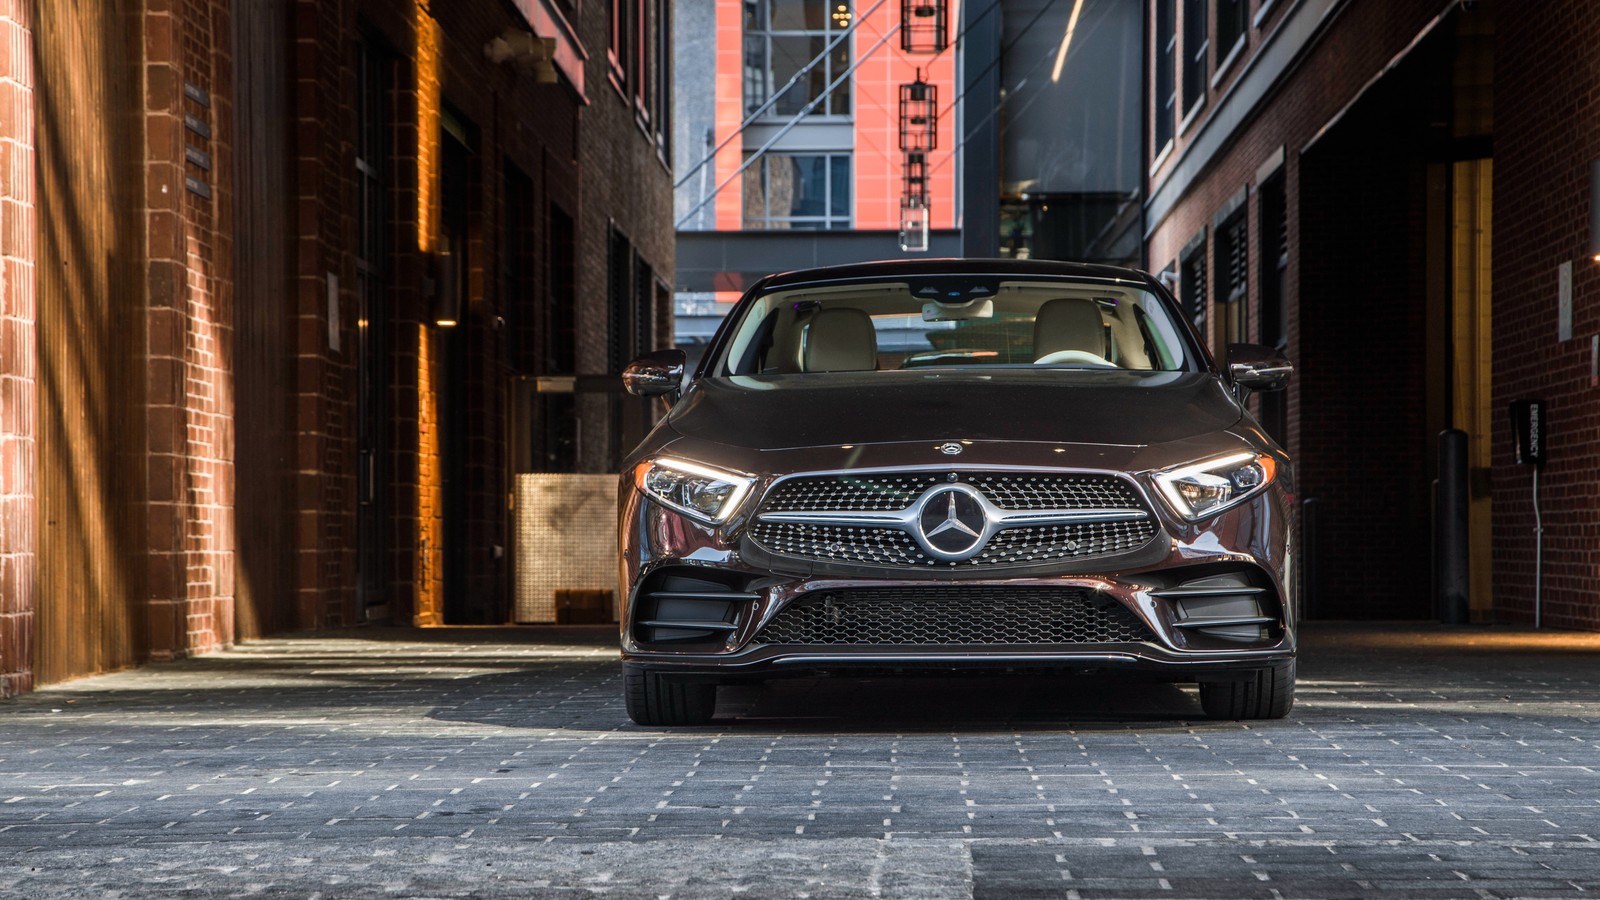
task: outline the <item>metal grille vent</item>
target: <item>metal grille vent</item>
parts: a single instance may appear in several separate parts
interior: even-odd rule
[[[1094,523],[1071,525],[1031,526],[1004,530],[995,535],[981,553],[967,562],[978,566],[1023,564],[1075,558],[1127,551],[1144,544],[1155,533],[1155,525],[1150,519],[1136,522]]]
[[[756,642],[776,644],[881,646],[926,645],[1039,645],[1120,643],[1155,641],[1150,629],[1124,606],[1114,602],[1095,603],[1095,592],[1074,588],[981,587],[942,587],[921,589],[903,588],[826,592],[802,599],[782,610],[759,634]]]
[[[835,476],[795,478],[784,482],[773,489],[763,507],[763,511],[863,510],[885,511],[904,509],[927,488],[945,479],[939,472],[913,474],[875,476],[869,477]]]
[[[890,513],[908,509],[929,488],[950,480],[947,471],[856,476],[840,475],[800,477],[780,483],[768,494],[749,532],[752,541],[771,553],[796,558],[891,567],[986,568],[1062,561],[1130,551],[1150,540],[1159,529],[1154,517],[1120,521],[1087,521],[1002,527],[975,556],[955,562],[928,555],[909,531],[898,525],[763,520],[768,514]],[[1117,476],[1100,474],[979,472],[960,475],[962,482],[980,491],[995,507],[1010,511],[1148,510],[1136,488]]]
[[[895,529],[869,528],[791,523],[757,522],[751,530],[751,538],[772,552],[787,556],[834,560],[889,566],[910,566],[924,564],[928,561],[909,533]]]
[[[1010,509],[1055,509],[1068,510],[1102,508],[1143,508],[1143,504],[1130,486],[1120,479],[1111,476],[1026,474],[975,474],[967,477],[967,481],[980,490],[999,507]]]

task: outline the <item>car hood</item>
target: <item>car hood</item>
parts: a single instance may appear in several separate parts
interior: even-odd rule
[[[776,450],[849,444],[862,445],[915,441],[1017,441],[1138,446],[1167,443],[1228,429],[1242,417],[1240,407],[1218,380],[1208,373],[1144,373],[1023,369],[982,372],[880,372],[700,378],[668,415],[667,426],[687,437],[750,449]]]

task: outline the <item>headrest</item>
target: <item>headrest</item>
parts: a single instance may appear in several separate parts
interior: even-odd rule
[[[876,333],[869,315],[859,308],[831,308],[818,311],[811,319],[807,327],[802,355],[802,370],[806,372],[851,371],[874,370],[877,366]]]
[[[1086,298],[1059,298],[1043,303],[1038,311],[1034,331],[1034,358],[1039,359],[1049,354],[1066,350],[1084,351],[1100,356],[1106,352],[1104,321],[1096,301]]]

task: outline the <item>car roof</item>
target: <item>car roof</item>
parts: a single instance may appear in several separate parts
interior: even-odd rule
[[[1026,277],[1083,277],[1151,283],[1152,279],[1147,273],[1133,269],[1107,265],[1046,260],[1024,260],[1005,258],[951,258],[947,259],[887,260],[795,270],[767,276],[759,285],[766,290],[819,282],[923,276],[953,275],[957,276],[988,275]]]

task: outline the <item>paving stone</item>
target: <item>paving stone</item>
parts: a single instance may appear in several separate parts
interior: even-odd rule
[[[523,895],[905,897],[1323,897],[1382,893],[1447,897],[1579,896],[1600,886],[1600,635],[1311,624],[1304,633],[1299,702],[1288,720],[1248,724],[1204,721],[1193,688],[1093,678],[795,679],[724,691],[713,726],[683,730],[640,729],[626,720],[611,629],[436,630],[366,629],[269,639],[206,657],[69,683],[0,704],[0,896],[519,896]]]

